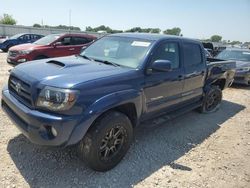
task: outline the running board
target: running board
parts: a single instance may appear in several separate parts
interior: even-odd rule
[[[146,122],[151,121],[153,120],[161,117],[166,121],[173,119],[182,115],[195,109],[196,109],[202,105],[202,101],[197,101],[199,102],[193,103],[191,104],[180,108],[177,110],[176,110],[169,112],[162,112],[157,114],[150,118],[146,120],[144,120],[139,124]]]

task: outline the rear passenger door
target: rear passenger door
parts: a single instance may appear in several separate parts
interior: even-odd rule
[[[191,42],[183,42],[183,56],[185,72],[184,79],[184,85],[183,92],[182,97],[183,95],[183,101],[185,101],[196,98],[198,99],[202,96],[203,92],[203,88],[205,79],[206,67],[204,59],[204,55],[203,52],[202,47],[199,43]]]

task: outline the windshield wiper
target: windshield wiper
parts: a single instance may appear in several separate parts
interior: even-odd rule
[[[105,60],[93,59],[95,61],[99,62],[110,65],[116,66],[117,67],[122,65],[116,63]]]
[[[92,61],[94,60],[89,57],[85,55],[78,55],[81,57],[88,60]]]
[[[81,57],[85,59],[87,59],[91,61],[101,62],[102,63],[115,66],[117,67],[118,66],[122,66],[116,63],[111,62],[106,60],[102,60],[91,58],[85,55],[78,55]]]

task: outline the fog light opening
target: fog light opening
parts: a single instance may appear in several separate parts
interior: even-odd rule
[[[45,131],[40,131],[40,133],[43,138],[51,140],[55,138],[58,134],[55,128],[49,125],[44,125],[43,128],[44,126],[43,130]]]
[[[17,62],[24,63],[22,62],[26,62],[26,59],[19,59]]]

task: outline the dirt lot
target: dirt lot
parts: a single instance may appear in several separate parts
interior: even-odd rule
[[[164,117],[157,119],[142,126],[136,129],[135,134],[135,141],[125,159],[114,169],[105,173],[101,173],[95,172],[89,169],[80,161],[75,156],[75,152],[74,148],[50,148],[40,147],[32,144],[23,136],[20,133],[6,116],[0,108],[0,187],[95,187],[183,187],[250,187],[250,87],[235,86],[224,91],[224,99],[220,110],[215,113],[204,115],[193,111],[171,121],[166,121]],[[8,71],[11,67],[5,62],[6,58],[6,54],[0,52],[0,89],[7,82],[8,76]]]

